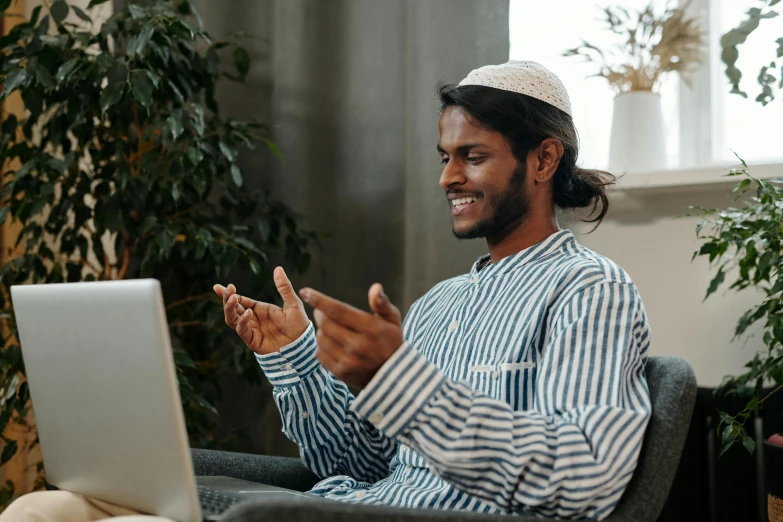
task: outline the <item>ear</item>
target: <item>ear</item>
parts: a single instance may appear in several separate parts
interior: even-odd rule
[[[564,154],[564,147],[561,141],[556,138],[546,138],[541,142],[537,148],[532,151],[533,169],[528,171],[532,173],[536,183],[544,183],[550,180],[554,175]]]

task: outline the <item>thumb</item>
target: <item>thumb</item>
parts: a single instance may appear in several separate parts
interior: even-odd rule
[[[400,326],[402,325],[401,314],[398,308],[392,304],[387,295],[383,292],[383,288],[381,284],[377,283],[372,285],[369,292],[369,300],[370,308],[379,316],[388,321]]]
[[[279,293],[283,300],[283,308],[294,306],[303,306],[302,302],[295,292],[291,283],[282,267],[279,266],[274,269],[274,282]]]

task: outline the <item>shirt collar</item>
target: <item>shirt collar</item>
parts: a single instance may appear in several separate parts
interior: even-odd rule
[[[486,254],[478,258],[472,267],[469,275],[471,278],[478,275],[481,279],[487,279],[520,267],[530,262],[542,259],[560,250],[564,244],[576,242],[576,240],[572,232],[568,229],[564,229],[552,234],[540,242],[536,244],[508,256],[495,263],[492,263],[485,267],[479,272],[477,268],[483,260],[490,256]]]

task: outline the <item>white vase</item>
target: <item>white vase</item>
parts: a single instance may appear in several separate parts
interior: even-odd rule
[[[614,100],[614,108],[610,146],[609,169],[618,174],[661,170],[667,168],[666,142],[660,95],[647,91],[632,91],[617,95]]]

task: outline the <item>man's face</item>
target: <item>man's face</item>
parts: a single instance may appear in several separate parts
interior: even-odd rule
[[[440,184],[446,192],[453,219],[453,231],[456,238],[467,239],[492,236],[508,231],[523,221],[528,212],[530,203],[525,186],[525,164],[521,164],[516,160],[508,143],[500,133],[475,125],[463,109],[451,106],[445,109],[440,118],[440,139],[438,147],[444,166],[440,179]]]

